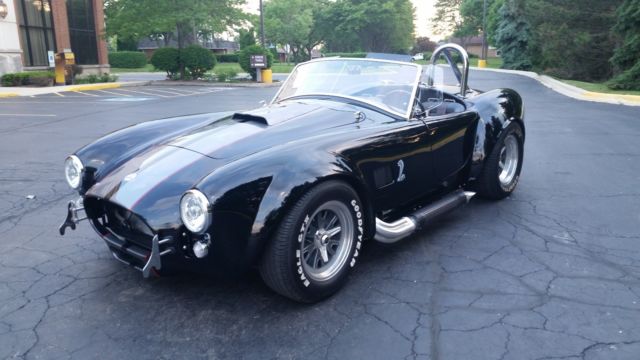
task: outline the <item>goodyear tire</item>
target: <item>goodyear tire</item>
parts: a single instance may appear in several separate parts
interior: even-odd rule
[[[494,148],[489,156],[485,161],[483,172],[479,180],[477,188],[479,195],[485,198],[496,200],[502,199],[510,195],[515,189],[519,181],[521,169],[522,169],[524,148],[524,135],[522,127],[517,123],[513,122],[508,126],[498,140]]]
[[[310,303],[319,301],[333,294],[343,286],[350,270],[357,262],[363,238],[364,216],[360,200],[356,192],[346,183],[339,181],[327,181],[314,187],[298,200],[285,216],[277,231],[265,250],[259,269],[264,282],[276,292],[295,301]]]

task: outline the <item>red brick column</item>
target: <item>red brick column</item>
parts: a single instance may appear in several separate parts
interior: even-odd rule
[[[101,65],[108,65],[108,52],[105,31],[104,13],[104,9],[103,0],[93,0],[94,16],[95,22],[94,20],[96,31],[97,45],[98,63]]]
[[[51,0],[52,15],[56,42],[57,48],[57,52],[62,52],[65,48],[70,50],[71,46],[69,31],[66,1],[64,0]]]

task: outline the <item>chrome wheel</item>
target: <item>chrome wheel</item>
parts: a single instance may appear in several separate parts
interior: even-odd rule
[[[500,185],[504,188],[508,188],[514,180],[517,173],[520,158],[518,140],[514,134],[511,134],[505,138],[504,144],[500,152],[498,166]]]
[[[352,247],[355,228],[353,218],[349,208],[344,203],[337,201],[329,201],[320,206],[309,218],[308,225],[303,235],[303,240],[301,244],[302,265],[308,277],[316,281],[327,281],[334,277],[345,265]]]

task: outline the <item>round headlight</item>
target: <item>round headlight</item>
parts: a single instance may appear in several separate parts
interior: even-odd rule
[[[79,189],[81,182],[81,178],[84,167],[82,163],[78,157],[74,155],[70,155],[65,161],[65,176],[68,183],[71,188],[75,189]]]
[[[181,219],[188,230],[194,233],[199,234],[203,233],[211,223],[210,205],[209,201],[204,194],[197,190],[188,190],[183,196],[180,203],[180,207]]]

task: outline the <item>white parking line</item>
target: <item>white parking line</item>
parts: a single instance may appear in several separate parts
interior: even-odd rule
[[[87,93],[80,91],[71,91],[73,92],[85,95],[88,96],[97,97],[100,95],[90,94],[92,93]]]
[[[103,90],[96,90],[94,91],[99,91],[103,93],[112,94],[110,95],[122,96],[129,97],[132,95],[120,93],[111,91]]]
[[[178,92],[176,92],[168,91],[154,88],[147,88],[148,91],[156,91],[170,94],[178,96],[181,96],[185,94]]]
[[[166,98],[170,98],[173,96],[168,96],[157,94],[146,92],[120,88],[119,90],[122,91],[130,92],[147,95],[156,96]]]
[[[54,94],[60,96],[60,97],[64,97],[66,96],[62,94],[57,92],[54,92]]]
[[[55,117],[58,115],[52,114],[12,114],[0,113],[0,116],[6,116],[25,117]]]

